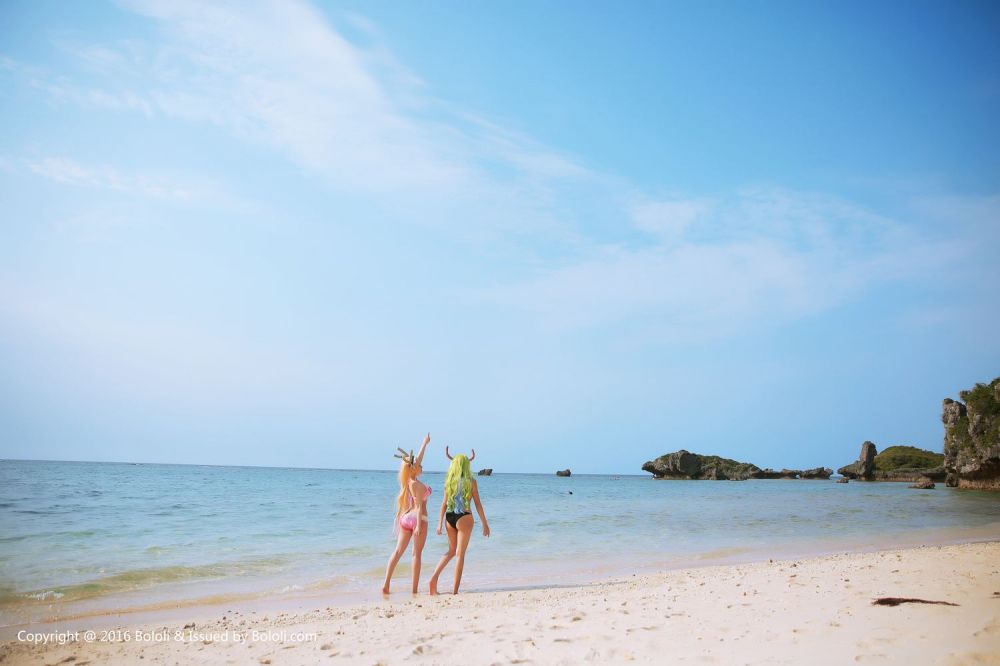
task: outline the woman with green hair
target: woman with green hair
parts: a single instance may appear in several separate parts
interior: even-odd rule
[[[490,529],[479,496],[477,483],[472,475],[470,462],[476,456],[473,448],[471,458],[461,454],[452,457],[446,445],[446,455],[451,461],[446,477],[444,495],[441,505],[437,530],[439,536],[442,532],[442,525],[446,520],[449,548],[438,564],[429,582],[429,593],[436,596],[439,576],[453,557],[458,556],[455,571],[453,594],[458,593],[464,566],[465,555],[471,538],[474,525],[474,519],[470,510],[473,503],[482,522],[483,536],[490,537]]]

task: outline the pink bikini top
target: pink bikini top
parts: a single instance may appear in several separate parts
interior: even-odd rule
[[[426,490],[425,496],[424,498],[425,500],[429,498],[431,496],[432,492],[432,488],[429,486],[425,486]],[[412,509],[414,504],[412,495],[411,494],[410,501],[410,508]]]

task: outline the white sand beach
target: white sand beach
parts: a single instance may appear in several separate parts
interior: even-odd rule
[[[384,602],[352,607],[321,607],[309,612],[191,611],[187,621],[123,627],[88,642],[88,621],[80,619],[78,640],[61,645],[9,640],[0,645],[0,660],[5,664],[316,664],[339,663],[376,664],[555,664],[640,662],[649,663],[784,664],[904,663],[911,664],[1000,664],[1000,541],[864,553],[848,553],[803,560],[772,561],[671,571],[610,581],[588,586],[414,597],[400,591]],[[892,607],[872,604],[880,597],[918,598],[957,605],[907,603]],[[31,628],[37,637],[52,630],[40,625]]]

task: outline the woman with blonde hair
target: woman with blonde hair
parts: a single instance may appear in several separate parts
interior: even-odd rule
[[[388,563],[382,593],[388,595],[392,576],[396,566],[412,537],[413,541],[412,558],[412,592],[417,594],[421,564],[421,555],[426,540],[428,520],[426,502],[433,490],[418,480],[422,470],[422,461],[431,436],[427,433],[416,457],[411,450],[408,454],[400,448],[395,457],[402,459],[398,477],[400,489],[396,502],[394,530],[397,534],[397,543]]]
[[[465,556],[472,534],[474,519],[470,511],[473,503],[482,522],[483,537],[490,537],[490,529],[481,502],[478,491],[478,485],[471,472],[471,462],[476,455],[473,448],[471,458],[461,454],[452,457],[446,445],[446,455],[451,461],[446,477],[444,495],[441,505],[437,530],[439,536],[442,532],[442,523],[447,521],[447,533],[449,541],[449,548],[438,564],[429,582],[429,594],[436,595],[439,576],[450,561],[457,554],[458,560],[456,564],[453,588],[453,594],[457,594],[463,573]]]

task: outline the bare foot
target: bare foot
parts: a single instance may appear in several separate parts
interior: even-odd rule
[[[438,595],[437,588],[437,579],[432,579],[429,584],[429,595]]]
[[[388,595],[390,590],[389,585],[387,584],[383,586],[382,590],[382,594],[384,595]]]

